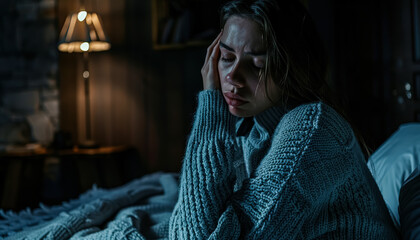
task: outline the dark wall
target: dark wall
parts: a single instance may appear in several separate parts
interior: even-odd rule
[[[25,144],[32,141],[36,141],[46,144],[52,141],[54,130],[59,127],[58,104],[58,91],[56,82],[57,70],[57,59],[56,44],[57,40],[55,2],[50,0],[32,1],[22,1],[2,0],[0,4],[0,149],[3,149],[2,145],[13,144]],[[30,131],[36,127],[39,131]]]
[[[120,51],[145,72],[146,77],[143,78],[145,90],[141,93],[145,106],[145,114],[149,116],[144,128],[146,137],[155,139],[155,143],[149,143],[148,157],[154,157],[155,163],[151,163],[151,168],[157,170],[178,171],[181,165],[187,136],[190,128],[196,103],[196,95],[202,88],[202,83],[200,71],[204,58],[207,46],[205,45],[191,47],[162,50],[154,50],[152,42],[151,1],[126,0],[126,40]],[[151,125],[155,125],[155,131],[149,131]]]
[[[309,8],[318,25],[319,30],[325,41],[330,58],[331,70],[331,84],[340,98],[349,118],[353,125],[362,135],[372,151],[378,148],[402,122],[394,119],[393,115],[389,113],[389,108],[391,92],[390,85],[390,74],[387,70],[390,56],[390,52],[395,45],[404,44],[395,41],[393,46],[389,46],[390,30],[392,21],[389,17],[389,12],[396,11],[385,1],[374,0],[370,1],[344,1],[322,0],[320,1],[310,1]],[[397,123],[388,124],[392,121]],[[410,34],[409,31],[403,34]]]

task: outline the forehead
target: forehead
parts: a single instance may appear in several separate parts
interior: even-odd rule
[[[242,50],[243,51],[259,51],[263,50],[264,46],[263,41],[263,35],[257,23],[252,20],[248,18],[236,16],[232,16],[226,21],[221,39],[221,41],[236,51]]]

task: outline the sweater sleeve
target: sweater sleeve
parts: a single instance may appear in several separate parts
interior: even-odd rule
[[[206,101],[211,100],[210,95],[215,93],[205,93],[200,96],[200,105],[189,141],[183,167],[179,199],[171,218],[170,233],[170,239],[294,239],[302,234],[301,229],[309,214],[315,211],[318,202],[330,195],[331,191],[345,179],[340,168],[346,168],[345,164],[326,163],[320,159],[330,154],[332,158],[344,158],[347,153],[337,150],[342,144],[332,136],[327,136],[325,131],[321,134],[317,133],[319,126],[319,118],[321,110],[321,104],[314,104],[293,111],[282,119],[274,136],[272,145],[266,156],[262,156],[262,161],[250,179],[246,181],[240,191],[233,193],[232,159],[233,142],[232,123],[229,117],[227,110],[219,106],[215,109],[209,106],[204,107]],[[337,126],[338,132],[342,132],[347,126]],[[207,127],[200,121],[213,122]],[[337,123],[326,123],[327,128]],[[348,138],[350,137],[340,136],[336,139]],[[216,102],[224,99],[217,98]]]
[[[214,239],[220,239],[221,233],[225,230],[231,231],[239,233],[239,223],[235,218],[234,212],[227,210],[232,208],[227,202],[233,191],[234,177],[233,169],[234,147],[234,131],[235,117],[230,114],[224,101],[222,94],[219,90],[207,90],[199,93],[198,100],[198,106],[194,122],[188,142],[181,175],[179,198],[171,217],[170,226],[170,239],[208,239],[213,233]],[[226,222],[232,225],[222,229],[218,226],[220,222]],[[226,232],[229,236],[232,232]]]

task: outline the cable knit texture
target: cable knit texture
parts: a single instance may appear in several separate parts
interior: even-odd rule
[[[349,124],[344,120],[330,107],[322,103],[315,103],[302,105],[285,113],[283,109],[274,107],[253,118],[251,122],[247,119],[238,119],[229,113],[220,90],[207,90],[199,93],[199,102],[182,169],[178,200],[170,220],[169,239],[359,239],[398,239],[397,235],[380,193],[367,167],[363,155]],[[249,128],[247,132],[238,134],[238,130]]]

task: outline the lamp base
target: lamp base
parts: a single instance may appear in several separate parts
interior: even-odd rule
[[[99,148],[99,145],[92,140],[86,140],[78,144],[78,148],[83,149],[92,149]]]

